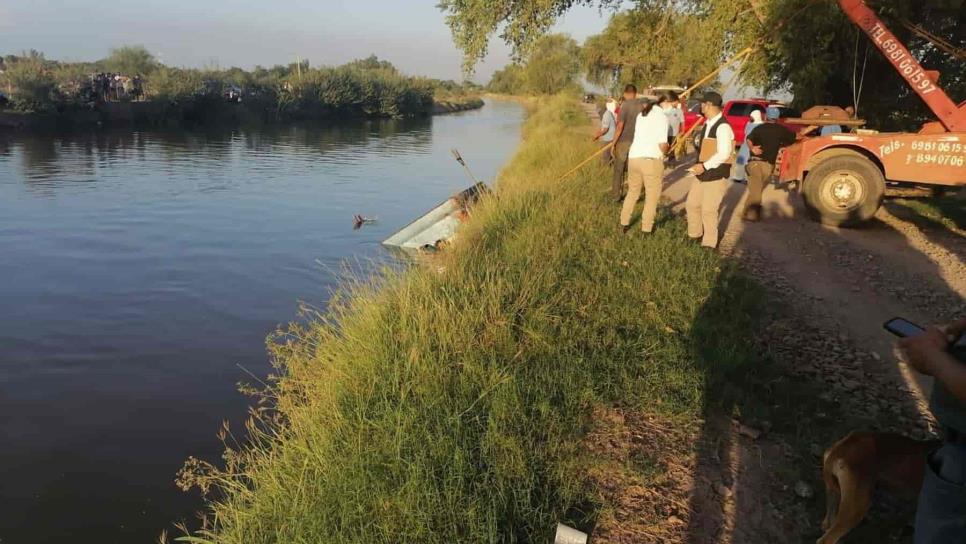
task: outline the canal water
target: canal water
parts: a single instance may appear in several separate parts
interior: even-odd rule
[[[264,338],[279,325],[296,319],[300,303],[323,308],[347,263],[359,268],[386,255],[379,241],[470,182],[449,153],[458,147],[477,176],[490,181],[516,148],[524,110],[514,103],[490,102],[481,110],[418,120],[355,121],[326,125],[135,132],[106,131],[47,135],[0,134],[0,544],[89,543],[150,543],[181,519],[191,523],[200,504],[197,492],[183,493],[174,486],[175,474],[189,455],[217,462],[222,448],[216,435],[224,419],[239,433],[250,400],[237,391],[237,382],[253,382],[269,373]],[[352,219],[355,213],[378,218],[378,223],[353,231]]]

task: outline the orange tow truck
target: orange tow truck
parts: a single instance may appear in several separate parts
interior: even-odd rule
[[[876,213],[884,197],[887,182],[902,182],[921,186],[958,187],[966,185],[966,102],[955,104],[938,84],[938,72],[925,70],[875,13],[863,0],[838,0],[841,9],[868,37],[936,116],[937,121],[927,122],[918,133],[882,133],[872,130],[858,130],[854,132],[806,138],[785,149],[781,159],[779,178],[782,182],[800,181],[806,209],[811,217],[826,224],[837,226],[853,226],[868,220]]]

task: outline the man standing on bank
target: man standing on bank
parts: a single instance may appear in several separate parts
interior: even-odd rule
[[[662,108],[647,100],[643,100],[641,113],[636,117],[633,141],[628,152],[628,192],[623,202],[620,218],[621,232],[628,233],[632,214],[643,187],[645,196],[641,222],[642,232],[648,233],[652,232],[663,185],[664,163],[663,159],[668,149],[668,118]],[[661,98],[658,103],[665,102],[667,98]]]
[[[674,143],[675,139],[683,129],[684,121],[684,115],[681,109],[679,95],[673,91],[668,91],[659,95],[660,105],[667,117],[668,123],[668,141],[669,149]],[[677,157],[672,152],[668,157],[670,163],[675,163]]]
[[[643,105],[637,98],[637,89],[635,85],[629,84],[625,87],[623,95],[624,99],[617,118],[617,126],[614,138],[616,143],[612,151],[613,155],[613,167],[612,196],[615,202],[622,202],[624,177],[627,166],[628,152],[633,141],[637,117],[639,117]]]
[[[719,208],[730,183],[731,164],[734,159],[734,134],[732,128],[722,114],[723,99],[719,93],[707,92],[702,96],[701,111],[706,121],[702,143],[697,164],[688,170],[695,178],[692,183],[685,205],[688,225],[688,236],[693,240],[699,241],[703,247],[713,250],[718,245]]]
[[[616,119],[617,101],[613,98],[608,98],[605,109],[601,115],[601,126],[592,141],[604,143],[605,150],[602,154],[602,162],[605,166],[609,165],[612,159],[612,151],[611,144],[616,131]]]
[[[775,122],[780,114],[778,108],[769,107],[766,112],[767,122],[755,128],[747,138],[747,144],[750,152],[749,161],[746,167],[748,183],[748,192],[742,217],[745,221],[758,222],[761,218],[761,205],[763,189],[770,179],[774,170],[779,150],[795,142],[797,136],[794,132]]]

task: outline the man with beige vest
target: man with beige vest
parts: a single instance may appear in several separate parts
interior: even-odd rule
[[[718,229],[720,205],[731,183],[729,179],[734,153],[734,132],[722,114],[722,96],[715,92],[707,92],[702,97],[701,110],[706,122],[698,163],[688,171],[695,175],[685,204],[688,227],[688,236],[693,240],[699,241],[703,247],[714,250],[718,243]]]
[[[631,217],[641,192],[644,190],[644,205],[641,221],[642,232],[650,233],[653,228],[663,186],[664,165],[663,160],[668,148],[668,120],[663,110],[653,102],[642,99],[640,112],[634,120],[635,125],[633,140],[628,152],[628,192],[623,202],[620,218],[621,231],[626,234],[630,228]]]

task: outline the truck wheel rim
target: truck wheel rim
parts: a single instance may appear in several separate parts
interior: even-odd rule
[[[821,195],[822,203],[827,207],[842,211],[853,209],[863,201],[865,194],[864,186],[854,173],[847,171],[839,171],[829,175],[823,184]]]

